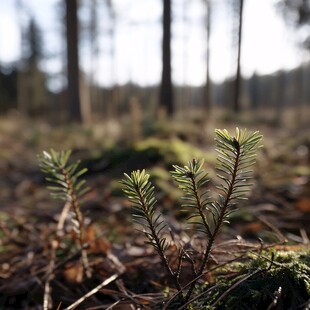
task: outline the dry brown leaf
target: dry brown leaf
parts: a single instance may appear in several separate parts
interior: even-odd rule
[[[258,222],[255,222],[251,223],[244,225],[241,231],[243,235],[244,234],[255,233],[262,231],[264,229],[264,225],[262,223]]]
[[[85,235],[85,241],[89,244],[89,248],[87,252],[95,254],[105,253],[104,254],[108,253],[111,249],[111,245],[109,241],[103,236],[97,238],[97,236],[95,228],[92,224],[86,228]]]
[[[310,213],[310,197],[304,197],[300,199],[299,199],[295,205],[298,210],[304,213]]]
[[[83,267],[81,263],[80,262],[76,262],[74,263],[70,263],[70,265],[66,265],[66,267],[63,272],[63,274],[67,282],[73,283],[76,284],[82,283],[83,279]]]

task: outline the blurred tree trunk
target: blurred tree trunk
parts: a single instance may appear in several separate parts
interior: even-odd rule
[[[187,109],[189,108],[189,104],[191,101],[191,97],[190,99],[191,94],[187,85],[188,61],[188,56],[189,36],[190,32],[188,30],[190,26],[188,15],[188,7],[189,3],[188,0],[183,0],[183,7],[182,9],[183,13],[182,17],[183,27],[183,53],[182,57],[183,67],[183,80],[181,89],[178,93],[177,103],[178,103],[177,107],[181,112],[182,118],[186,118],[187,114]]]
[[[206,26],[207,34],[207,38],[206,45],[207,43],[206,56],[206,82],[204,95],[205,107],[208,116],[210,115],[211,109],[211,90],[210,69],[210,40],[211,20],[211,0],[206,0],[207,12],[207,22]]]
[[[309,31],[310,19],[310,1],[306,0],[281,0],[278,4],[282,11],[285,21],[292,20],[295,27],[300,28],[304,30],[302,38],[303,40],[302,44],[310,53],[310,35]],[[306,76],[302,71],[304,70],[303,65],[299,65],[302,66],[296,71],[300,70],[301,73],[296,72],[296,75],[294,79],[294,91],[295,98],[293,98],[296,110],[296,114],[297,122],[301,123],[302,121],[301,117],[305,116],[302,110],[302,105],[304,98],[302,94],[304,88],[310,89],[308,87],[304,87],[305,83],[304,78],[310,73],[308,72]],[[309,67],[305,69],[309,72]]]
[[[36,22],[33,17],[31,17],[28,29],[26,34],[29,48],[29,54],[26,60],[26,71],[24,72],[26,76],[26,80],[27,90],[28,94],[27,99],[29,102],[29,113],[33,116],[42,116],[46,110],[47,95],[45,85],[45,74],[40,70],[39,65],[40,60],[44,57],[42,49],[43,42],[42,44],[41,32]]]
[[[171,41],[171,0],[163,0],[163,33],[162,56],[162,66],[163,64],[162,72],[160,92],[160,107],[166,112],[168,116],[172,116],[174,111],[173,100],[173,92],[171,72],[171,45],[170,47]]]
[[[44,57],[42,49],[42,38],[41,31],[32,14],[31,10],[27,7],[23,1],[17,0],[15,3],[21,38],[21,57],[18,64],[17,79],[17,106],[20,113],[27,116],[41,116],[46,110],[47,94],[45,84],[45,74],[40,70],[39,63]]]
[[[283,118],[283,114],[285,107],[285,91],[286,87],[285,74],[282,70],[280,70],[275,77],[276,86],[274,87],[275,91],[275,113],[276,111],[275,119],[275,123],[279,125],[281,124]]]
[[[117,65],[116,56],[116,42],[115,38],[116,28],[116,13],[111,0],[107,0],[107,6],[109,14],[110,24],[109,32],[110,42],[110,52],[111,70],[110,74],[112,81],[112,85],[111,94],[109,102],[109,106],[107,108],[107,117],[109,118],[113,118],[119,116],[119,112],[122,112],[119,108],[119,92],[116,80],[116,69]]]
[[[79,81],[80,94],[80,98],[81,106],[80,104],[82,122],[86,124],[90,124],[92,120],[91,100],[90,89],[86,76],[87,75],[82,72],[80,72]]]
[[[252,76],[248,81],[248,88],[250,104],[250,108],[255,111],[258,109],[259,105],[259,82],[260,82],[257,74],[254,72]]]
[[[99,52],[98,39],[98,13],[97,15],[98,5],[97,0],[91,0],[90,7],[90,50],[91,54],[90,63],[91,63],[90,68],[91,69],[90,76],[90,99],[93,110],[96,114],[100,113],[100,107],[101,103],[99,97],[100,92],[99,91],[98,84],[95,77],[96,75],[98,64],[98,56]]]
[[[302,94],[303,92],[303,67],[301,64],[301,66],[295,69],[294,76],[294,101],[293,103],[295,107],[296,115],[296,123],[298,124],[302,124],[303,122],[303,112],[302,114],[303,98]]]
[[[240,66],[241,56],[242,36],[243,12],[243,8],[244,0],[237,0],[239,1],[238,6],[238,26],[237,47],[237,70],[236,74],[234,90],[233,107],[233,111],[237,113],[240,111],[240,96],[241,76],[241,70]]]
[[[24,6],[24,5],[21,0],[16,0],[15,5],[18,23],[20,34],[20,40],[21,44],[20,49],[21,54],[20,58],[18,62],[17,71],[17,106],[18,110],[22,115],[26,115],[28,110],[27,103],[25,100],[24,83],[24,78],[22,72],[23,67],[24,53],[23,42],[25,42],[25,35],[24,28],[25,26],[22,21],[22,17]]]
[[[78,5],[77,0],[65,0],[66,8],[66,29],[67,51],[67,80],[68,78],[67,92],[69,115],[69,119],[75,121],[81,122],[82,120],[81,110],[80,89],[79,66],[78,38],[78,19],[77,15]]]

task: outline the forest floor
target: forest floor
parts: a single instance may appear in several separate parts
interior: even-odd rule
[[[85,127],[71,125],[54,127],[40,121],[31,121],[12,116],[1,120],[0,127],[0,309],[48,309],[51,305],[53,309],[162,309],[162,300],[168,300],[176,292],[161,266],[160,261],[153,249],[144,244],[144,235],[137,231],[132,223],[130,202],[123,195],[120,181],[124,172],[145,168],[150,174],[155,185],[159,208],[175,234],[190,242],[192,236],[185,231],[184,217],[180,212],[180,193],[168,175],[172,164],[185,164],[194,157],[207,159],[205,166],[211,178],[209,186],[212,192],[217,184],[215,165],[216,161],[213,124],[194,120],[188,123],[172,122],[131,126],[129,121],[122,125],[112,121]],[[254,256],[265,257],[270,269],[276,255],[274,251],[291,252],[299,254],[307,253],[308,260],[304,262],[307,287],[288,305],[288,296],[278,290],[284,283],[278,283],[262,304],[268,309],[302,309],[309,305],[310,279],[309,245],[310,231],[310,128],[289,128],[257,123],[256,125],[240,124],[252,131],[259,130],[263,135],[263,146],[259,152],[255,169],[254,186],[248,200],[239,205],[238,211],[233,214],[229,225],[224,226],[217,239],[209,269],[236,259],[254,261]],[[51,199],[44,176],[38,167],[37,154],[52,148],[59,150],[72,150],[72,160],[81,159],[81,167],[89,168],[85,178],[91,189],[83,198],[82,209],[87,225],[85,229],[85,241],[93,274],[91,278],[85,278],[69,223],[62,245],[52,260],[52,249],[63,204]],[[206,273],[201,282],[210,287],[216,286],[220,277],[230,279],[241,270],[231,267],[224,270]],[[232,309],[226,295],[218,292],[218,300],[213,301],[214,309]],[[216,122],[216,127],[234,131],[236,121]],[[248,297],[249,305],[239,309],[261,309]],[[186,285],[190,276],[185,268],[181,285]],[[178,256],[176,248],[170,245],[168,257]],[[84,296],[77,306],[69,307]],[[201,305],[192,309],[204,309]],[[86,295],[94,289],[93,294]]]

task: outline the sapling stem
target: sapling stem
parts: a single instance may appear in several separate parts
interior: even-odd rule
[[[85,185],[85,180],[79,180],[79,177],[85,173],[87,169],[78,169],[79,161],[72,164],[67,164],[71,154],[71,151],[65,151],[57,152],[51,149],[50,153],[44,151],[43,154],[38,156],[39,164],[42,171],[48,175],[46,180],[55,184],[56,185],[47,187],[51,190],[53,198],[64,200],[68,204],[69,204],[74,213],[75,219],[72,219],[72,223],[77,234],[77,241],[79,249],[81,252],[81,260],[85,274],[89,279],[91,276],[91,270],[89,264],[86,250],[84,246],[84,221],[83,216],[80,210],[79,199],[88,189]],[[63,212],[62,214],[68,215],[68,212]],[[65,222],[63,218],[61,222]],[[58,230],[57,234],[59,234]]]
[[[84,226],[84,221],[82,213],[81,213],[79,204],[74,188],[74,186],[66,169],[62,168],[61,171],[65,178],[65,181],[68,187],[68,191],[70,199],[70,202],[76,218],[77,222],[77,228],[78,240],[79,248],[81,252],[81,258],[84,271],[87,277],[90,278],[91,276],[91,272],[88,260],[87,252],[83,245],[84,243],[84,238],[83,234]]]
[[[161,235],[166,225],[161,219],[161,214],[155,214],[154,206],[156,202],[154,195],[153,188],[149,180],[149,175],[145,174],[145,171],[133,171],[130,176],[125,173],[125,178],[122,183],[125,185],[124,191],[128,196],[130,200],[134,203],[134,216],[143,227],[143,231],[148,240],[148,244],[152,245],[156,250],[160,258],[163,265],[178,291],[183,291],[179,282],[179,268],[175,273],[171,268],[167,257],[165,253],[166,243],[166,239]],[[183,302],[183,296],[181,292],[181,299]]]
[[[228,190],[227,195],[221,209],[220,215],[217,222],[212,235],[210,232],[209,238],[207,242],[207,246],[203,256],[203,259],[200,267],[197,273],[196,277],[200,277],[204,271],[207,265],[211,252],[214,243],[221,226],[223,223],[223,219],[227,209],[231,200],[231,196],[233,192],[233,188],[234,188],[239,164],[240,152],[239,143],[236,148],[237,152],[234,164],[233,172],[231,177],[230,184]],[[191,285],[185,297],[185,301],[188,302],[191,297],[193,290],[195,287],[198,280],[195,280]],[[205,221],[204,223],[208,228],[208,225]]]
[[[222,182],[218,187],[221,193],[216,201],[212,201],[207,192],[203,187],[208,181],[208,176],[202,168],[204,161],[194,159],[183,167],[174,165],[171,174],[178,184],[179,188],[185,193],[182,206],[189,213],[188,220],[195,232],[203,233],[206,237],[206,243],[200,264],[196,265],[193,255],[181,247],[179,249],[179,263],[175,273],[171,268],[165,252],[165,244],[166,240],[161,233],[165,225],[159,216],[155,216],[155,208],[154,188],[148,180],[149,176],[143,171],[133,171],[129,177],[126,173],[123,182],[125,186],[124,191],[134,206],[134,215],[149,232],[144,232],[149,241],[147,243],[151,244],[157,251],[165,268],[172,279],[181,296],[182,306],[188,305],[198,281],[205,272],[215,241],[222,225],[228,221],[232,208],[239,199],[244,199],[249,187],[248,181],[251,177],[249,168],[255,163],[256,151],[262,136],[258,132],[248,133],[237,128],[235,137],[231,136],[227,130],[215,130],[217,145],[217,164],[218,176]],[[186,258],[192,269],[193,279],[185,286],[189,288],[184,297],[179,280],[181,274],[182,262]]]

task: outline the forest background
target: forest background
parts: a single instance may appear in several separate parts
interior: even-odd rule
[[[36,309],[42,305],[44,309],[69,306],[100,282],[122,269],[117,281],[85,301],[85,307],[109,309],[110,305],[153,308],[166,297],[167,280],[153,251],[143,244],[144,238],[133,229],[130,205],[122,192],[121,177],[135,169],[147,169],[155,185],[159,208],[174,229],[185,234],[184,219],[178,212],[180,193],[168,174],[174,164],[183,165],[193,158],[206,158],[205,166],[211,177],[210,188],[216,189],[216,154],[214,150],[214,128],[226,128],[234,132],[236,126],[263,133],[263,148],[259,151],[254,176],[254,189],[248,200],[231,219],[231,226],[224,228],[217,244],[248,240],[255,249],[273,243],[285,250],[309,249],[310,195],[310,57],[310,6],[307,0],[47,0],[5,0],[0,3],[0,254],[0,309]],[[81,208],[86,224],[86,241],[92,246],[88,249],[95,274],[91,280],[81,281],[81,270],[70,234],[69,224],[63,251],[59,251],[52,279],[47,268],[53,260],[51,246],[63,204],[50,199],[45,178],[39,168],[36,155],[51,150],[72,150],[71,162],[81,158],[81,166],[89,170],[84,176],[91,189],[86,195]],[[224,252],[215,252],[215,262],[227,259]],[[310,297],[301,290],[301,300],[309,303]],[[217,274],[209,274],[205,281],[213,282]],[[274,301],[268,299],[265,308]]]
[[[165,19],[161,1],[152,0],[147,2],[115,1],[80,1],[76,5],[59,1],[48,1],[43,4],[38,1],[5,1],[1,3],[3,15],[0,36],[3,45],[0,54],[1,68],[1,109],[3,113],[14,109],[23,115],[54,117],[57,121],[75,119],[84,123],[103,118],[120,118],[127,113],[131,102],[135,101],[151,117],[156,116],[158,106],[163,106],[169,114],[187,114],[186,110],[192,109],[204,111],[208,114],[214,108],[222,108],[228,111],[261,111],[265,118],[280,118],[285,107],[292,107],[306,118],[302,110],[309,100],[308,81],[308,66],[307,5],[302,1],[262,1],[258,3],[251,0],[245,2],[231,1],[173,1],[167,5]]]

